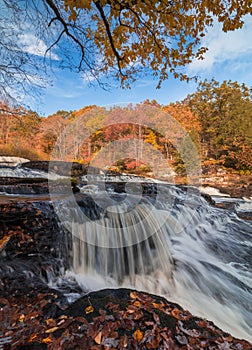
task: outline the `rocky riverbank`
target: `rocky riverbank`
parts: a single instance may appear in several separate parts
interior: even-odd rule
[[[216,175],[202,177],[202,185],[207,186],[211,186],[219,189],[221,193],[227,194],[235,198],[240,198],[244,197],[248,198],[252,197],[252,175],[227,174],[220,175],[216,174]]]
[[[227,194],[235,198],[240,198],[245,197],[249,198],[252,197],[252,175],[241,174],[233,172],[223,171],[219,171],[219,172],[208,174],[203,173],[198,184],[198,185],[215,187],[215,188],[219,189],[221,193]],[[99,174],[100,169],[93,168],[86,165],[74,162],[72,163],[71,168],[69,163],[53,161],[50,165],[50,169],[52,169],[59,175],[70,176],[74,177],[78,179],[79,177],[88,174]],[[42,170],[47,172],[49,168],[49,162],[45,161],[41,161],[37,162],[31,162],[22,164],[22,167],[26,167],[32,169],[37,169]],[[173,184],[183,185],[188,183],[186,178],[175,175],[173,178]],[[106,173],[108,173],[116,175],[116,172],[111,171]],[[166,180],[161,178],[160,178],[160,180]]]

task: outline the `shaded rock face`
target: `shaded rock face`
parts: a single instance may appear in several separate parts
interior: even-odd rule
[[[31,161],[20,166],[31,169],[41,170],[47,172],[49,171],[49,168],[55,172],[56,174],[64,176],[79,176],[83,175],[87,173],[87,166],[76,162],[70,163],[71,162],[53,161]]]
[[[44,179],[39,178],[35,179],[15,178],[10,178],[6,177],[8,178],[0,178],[0,192],[1,192],[9,194],[42,194],[49,193],[48,186],[48,181]]]
[[[67,266],[66,260],[71,240],[67,238],[67,233],[63,231],[57,222],[52,206],[49,202],[15,202],[13,203],[0,203],[0,269],[1,277],[0,290],[2,294],[7,295],[23,294],[29,290],[43,290],[48,289],[46,283],[56,275],[60,275]]]
[[[33,195],[47,194],[50,192],[49,189],[48,180],[41,178],[23,178],[11,177],[13,178],[5,177],[0,177],[0,192],[11,194],[35,194]],[[69,184],[67,179],[55,180],[54,193],[63,194],[68,191]],[[76,181],[71,181],[71,188],[74,193],[79,192],[79,187],[78,189]],[[53,182],[52,180],[50,186],[53,187]]]

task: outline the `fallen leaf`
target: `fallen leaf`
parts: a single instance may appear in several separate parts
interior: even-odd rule
[[[141,341],[143,338],[143,334],[139,329],[135,331],[133,335],[134,339],[138,342],[142,342]]]
[[[120,342],[119,343],[121,347],[126,348],[128,345],[128,338],[126,334],[125,334],[120,338]]]
[[[185,329],[182,322],[180,321],[178,321],[178,324],[181,331],[187,335],[188,335],[192,337],[199,337],[199,332],[195,329]]]
[[[96,343],[100,345],[101,344],[102,332],[99,332],[94,339]]]
[[[103,316],[107,315],[106,314],[106,311],[102,309],[99,309],[99,314]]]
[[[142,304],[138,301],[136,301],[132,304],[135,306],[140,307],[141,305]]]
[[[132,299],[136,299],[137,297],[137,295],[133,292],[131,290],[130,295],[131,300]]]
[[[152,338],[153,339],[149,339],[147,345],[146,345],[148,349],[157,349],[159,347],[160,339]]]
[[[111,338],[107,338],[102,341],[102,345],[103,345],[105,349],[112,349],[110,348],[116,349],[118,348],[119,340],[118,340],[114,338],[110,337]]]
[[[183,335],[176,335],[175,337],[179,343],[183,345],[187,345],[188,343],[188,342],[187,338]]]
[[[2,304],[4,306],[10,306],[10,304],[8,300],[4,298],[0,298],[0,304]]]
[[[81,323],[84,323],[86,325],[90,324],[88,322],[84,317],[79,316],[75,318],[75,320]]]
[[[159,316],[155,313],[153,313],[153,317],[155,321],[158,325],[160,324],[160,320]]]
[[[90,305],[91,306],[87,306],[85,309],[85,313],[88,314],[94,312],[94,307]]]
[[[9,236],[5,236],[1,239],[0,240],[0,252],[4,250],[11,237]]]
[[[58,318],[61,319],[67,319],[69,317],[65,315],[62,315]]]
[[[138,310],[134,313],[133,318],[134,320],[138,320],[142,318],[143,316],[143,314],[141,310]]]
[[[179,310],[175,308],[175,310],[174,308],[171,312],[171,315],[177,319],[181,319],[180,315],[180,311]]]
[[[32,334],[34,335],[31,335],[28,341],[28,342],[32,342],[37,338],[37,334]]]
[[[65,320],[63,319],[61,320],[56,324],[59,326],[63,324],[64,322],[65,324]]]
[[[52,327],[56,325],[56,321],[54,319],[50,318],[46,320],[45,321],[47,326],[51,326]]]
[[[49,329],[44,332],[47,333],[52,333],[56,331],[57,329],[58,331],[58,327],[56,326],[54,327]]]
[[[53,342],[52,338],[50,337],[46,337],[48,338],[44,338],[42,341],[42,343],[48,344]]]
[[[21,314],[18,320],[19,322],[23,322],[25,318],[25,315],[23,314]]]
[[[129,305],[127,308],[127,312],[130,314],[136,312],[137,309],[136,308],[134,305]]]

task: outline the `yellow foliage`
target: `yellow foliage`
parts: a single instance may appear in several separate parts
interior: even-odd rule
[[[32,334],[30,337],[28,342],[32,342],[37,338],[37,334]]]
[[[139,343],[140,343],[143,338],[143,333],[138,329],[134,332],[133,336],[135,340]]]
[[[81,28],[85,37],[91,39],[102,56],[103,65],[99,68],[104,72],[108,72],[111,67],[117,67],[117,75],[120,79],[123,86],[127,86],[129,80],[134,81],[136,72],[140,71],[144,67],[151,67],[154,75],[159,77],[158,87],[168,77],[168,73],[181,80],[189,80],[188,76],[180,68],[188,64],[195,58],[202,59],[207,48],[200,46],[200,42],[208,27],[212,25],[215,18],[223,25],[223,30],[228,31],[241,28],[243,24],[242,17],[251,13],[250,1],[237,2],[236,0],[231,0],[223,7],[223,0],[203,1],[197,1],[192,0],[184,1],[167,2],[158,0],[147,1],[137,0],[114,1],[102,0],[97,1],[87,0],[64,0],[65,9],[69,15],[69,21],[76,21],[81,11],[90,14],[91,22],[89,26],[85,21],[85,27]]]
[[[138,301],[136,301],[132,304],[138,307],[142,306],[140,305],[142,304]]]
[[[46,337],[48,338],[44,338],[42,341],[42,343],[49,344],[53,342],[52,338],[50,337]]]
[[[85,309],[85,313],[88,314],[94,312],[94,310],[93,306],[89,305],[91,306],[87,306]]]

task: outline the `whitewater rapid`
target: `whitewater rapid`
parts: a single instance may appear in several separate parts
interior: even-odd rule
[[[211,320],[224,330],[239,338],[243,338],[252,341],[252,288],[251,241],[252,223],[238,217],[236,212],[215,207],[211,205],[195,190],[159,184],[155,196],[144,196],[113,192],[99,191],[99,187],[89,186],[82,202],[76,206],[76,202],[57,202],[55,209],[59,216],[61,222],[72,234],[71,268],[67,273],[67,278],[75,278],[84,291],[96,290],[107,287],[127,287],[162,295],[186,308],[194,314]],[[237,211],[242,209],[243,202],[237,204]]]

